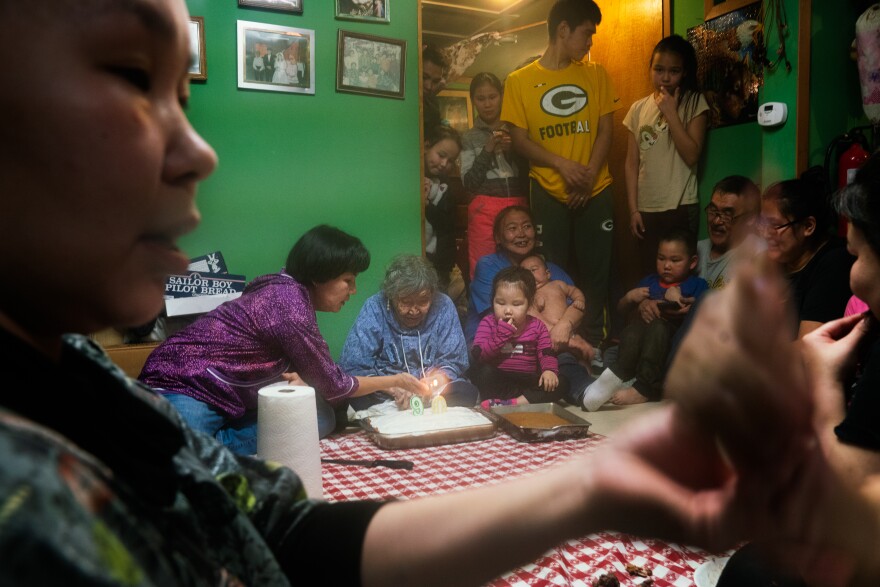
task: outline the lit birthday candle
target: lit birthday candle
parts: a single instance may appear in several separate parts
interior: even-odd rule
[[[434,414],[439,414],[447,412],[447,403],[445,399],[442,395],[438,395],[433,398],[431,406],[432,412]]]
[[[414,416],[418,416],[423,415],[424,411],[424,404],[421,398],[417,396],[413,396],[410,400],[410,405],[412,412]]]
[[[445,376],[442,372],[438,370],[433,375],[429,381],[425,381],[431,393],[431,398],[441,395],[449,383],[449,378]]]

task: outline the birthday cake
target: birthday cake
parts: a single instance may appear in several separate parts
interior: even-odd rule
[[[459,429],[493,424],[490,420],[473,410],[463,407],[450,407],[443,413],[434,414],[430,408],[425,409],[422,415],[414,415],[411,409],[370,418],[370,424],[379,433],[388,435],[395,434],[413,434],[445,430]]]

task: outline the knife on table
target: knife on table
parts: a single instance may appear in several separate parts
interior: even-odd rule
[[[376,459],[372,460],[344,459],[330,459],[322,458],[320,462],[324,463],[346,465],[352,465],[368,467],[384,467],[393,469],[412,470],[414,465],[411,461],[401,460]]]

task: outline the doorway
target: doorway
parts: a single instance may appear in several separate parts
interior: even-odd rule
[[[622,121],[631,104],[651,92],[648,72],[650,53],[656,43],[671,30],[669,0],[596,0],[602,11],[602,20],[595,37],[590,59],[602,64],[609,73],[623,106],[614,115],[614,135],[608,165],[614,178],[615,216],[616,281],[624,289],[640,279],[636,259],[636,245],[629,231],[624,176],[624,162],[627,143]],[[442,49],[485,33],[498,33],[497,39],[481,49],[467,65],[445,82],[450,105],[466,97],[472,77],[482,71],[492,72],[502,80],[519,64],[542,53],[547,45],[546,17],[555,0],[420,0],[420,44]],[[453,170],[450,187],[455,198],[457,241],[466,247],[467,196]],[[457,109],[455,124],[466,124]],[[472,124],[472,108],[467,123]]]

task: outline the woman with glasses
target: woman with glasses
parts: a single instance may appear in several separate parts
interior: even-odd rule
[[[340,366],[347,373],[357,376],[396,376],[403,372],[428,383],[432,394],[441,391],[449,406],[475,406],[479,390],[463,377],[469,366],[467,348],[456,308],[449,297],[440,292],[437,272],[429,262],[421,256],[401,255],[392,260],[386,271],[381,291],[367,299],[347,337],[340,360]],[[350,398],[350,405],[359,411],[379,402],[395,399],[400,407],[407,406],[412,393],[399,387],[389,387],[379,393]]]
[[[849,274],[853,259],[847,252],[843,240],[832,236],[832,213],[822,185],[805,179],[791,179],[771,185],[762,197],[761,214],[757,223],[759,233],[767,241],[767,258],[777,263],[788,278],[791,294],[790,298],[798,318],[797,338],[799,339],[824,323],[843,316],[846,305],[850,297]]]

